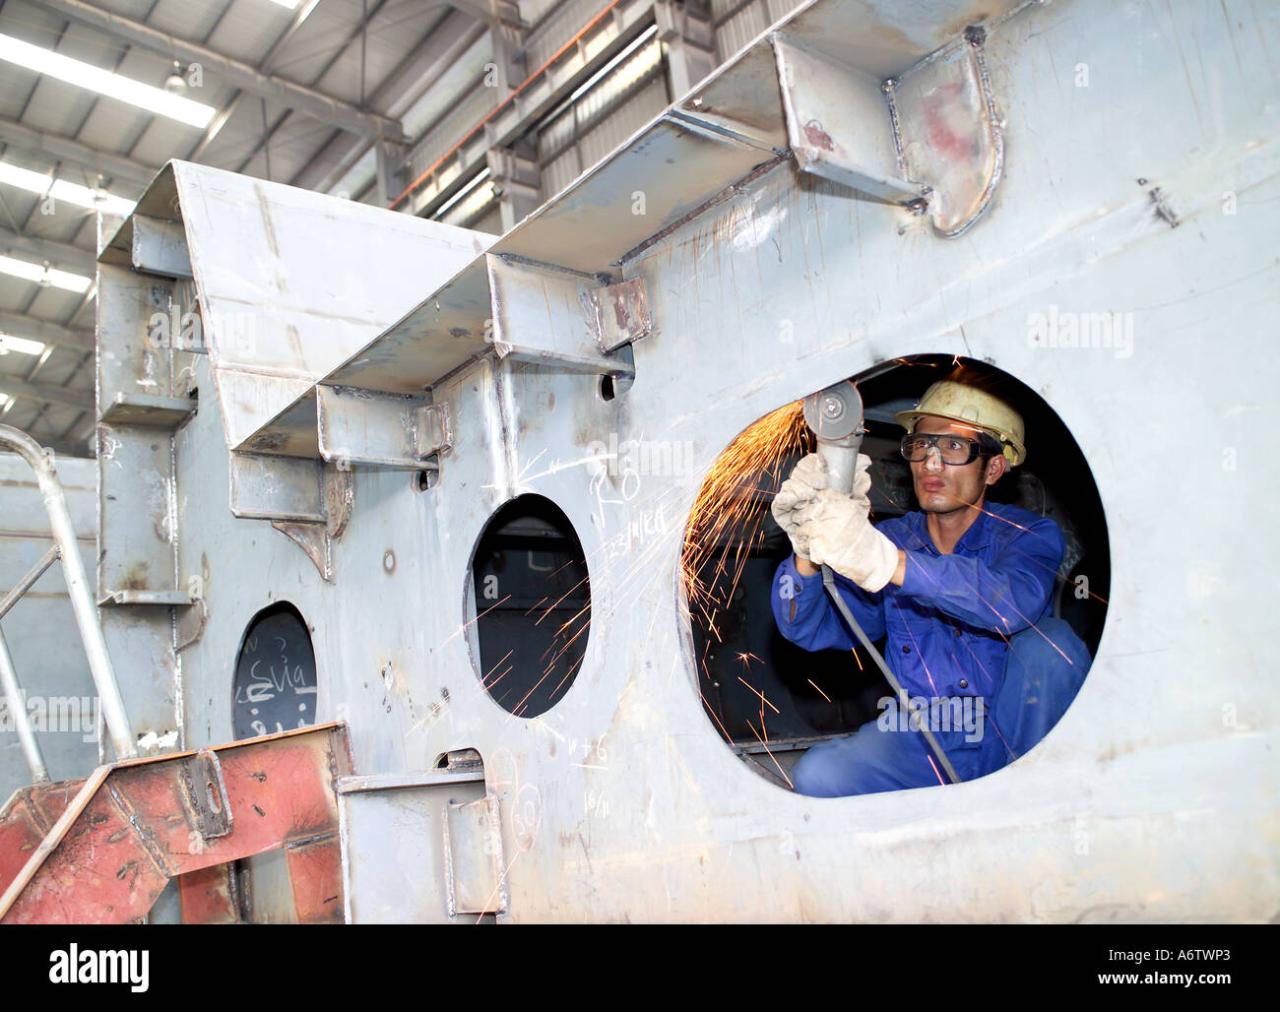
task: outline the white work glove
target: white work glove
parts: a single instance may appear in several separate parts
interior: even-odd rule
[[[825,460],[817,453],[811,453],[801,459],[775,496],[770,510],[778,524],[787,534],[797,556],[808,560],[810,548],[808,538],[800,532],[818,502],[819,494],[828,490],[828,474]],[[871,482],[868,472],[871,461],[866,454],[858,454],[853,492],[848,496],[832,491],[830,495],[856,504],[866,513],[871,508],[867,496]]]
[[[795,554],[802,558],[808,558],[808,540],[800,537],[799,530],[805,519],[807,509],[815,503],[818,492],[827,488],[827,475],[825,462],[818,453],[811,453],[802,458],[794,467],[789,477],[780,487],[771,504],[771,512],[775,520],[790,539]]]
[[[807,510],[797,537],[807,543],[810,561],[815,565],[826,565],[869,592],[879,592],[889,583],[899,564],[899,549],[892,541],[873,527],[869,518],[869,504],[864,491],[860,498],[842,496],[827,489],[819,492]],[[858,481],[854,487],[869,488],[869,479],[860,460]]]

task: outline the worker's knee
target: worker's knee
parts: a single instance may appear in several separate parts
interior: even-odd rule
[[[834,742],[826,742],[811,747],[800,759],[790,772],[795,792],[814,797],[834,797],[843,796],[845,783],[844,766],[839,760],[839,755]]]
[[[882,729],[874,722],[870,722],[849,736],[824,742],[810,748],[791,771],[792,784],[797,793],[815,797],[842,797],[924,786],[931,784],[929,760],[924,756],[918,734]]]

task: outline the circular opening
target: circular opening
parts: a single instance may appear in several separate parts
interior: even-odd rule
[[[491,519],[480,538],[473,558],[471,587],[474,622],[469,624],[483,686],[496,703],[517,716],[530,718],[545,712],[563,697],[573,683],[585,653],[590,623],[590,598],[588,572],[581,544],[565,514],[551,500],[529,493],[507,503]]]
[[[758,772],[782,786],[793,787],[790,772],[807,750],[826,740],[849,735],[880,716],[892,690],[865,648],[805,648],[781,633],[775,607],[781,563],[793,556],[791,541],[770,513],[773,498],[800,458],[817,448],[798,402],[779,409],[745,429],[722,454],[704,482],[687,527],[682,564],[701,700],[712,724],[738,754]],[[904,431],[893,418],[897,412],[915,406],[930,383],[948,376],[959,364],[1021,412],[1026,426],[1027,460],[986,490],[984,521],[998,529],[1002,503],[1054,521],[1061,530],[1066,549],[1050,581],[1045,617],[1065,620],[1093,657],[1102,633],[1110,578],[1109,547],[1103,507],[1088,464],[1064,423],[1037,393],[1011,376],[982,363],[927,355],[896,360],[853,378],[864,401],[866,433],[860,450],[871,458],[870,518],[875,525],[914,513],[923,523],[910,465],[900,456],[899,443]],[[948,613],[937,617],[955,641],[937,640],[924,662],[938,668],[965,663],[947,655],[951,642],[970,645],[968,623]],[[876,643],[892,671],[911,672],[912,647],[890,619]],[[933,603],[890,595],[867,595],[885,613],[894,605],[933,609]],[[829,604],[819,578],[804,583],[806,596],[811,586]],[[965,689],[982,684],[978,661]],[[830,617],[842,633],[848,628],[833,607]],[[991,630],[990,644],[1012,641]],[[903,681],[913,699],[918,688]]]
[[[316,721],[317,675],[314,652],[308,626],[296,608],[287,602],[280,602],[258,612],[248,625],[237,656],[233,689],[233,731],[237,740],[311,725]]]

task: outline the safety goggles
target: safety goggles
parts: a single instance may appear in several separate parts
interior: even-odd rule
[[[984,434],[978,440],[948,433],[936,434],[906,434],[901,440],[900,451],[903,458],[909,462],[920,462],[926,458],[930,449],[936,447],[944,464],[954,466],[967,465],[983,454],[994,456],[1001,452],[999,445],[993,438]]]

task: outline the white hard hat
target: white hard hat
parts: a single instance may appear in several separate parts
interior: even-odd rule
[[[895,420],[911,433],[922,416],[935,416],[971,425],[995,437],[1003,445],[1003,455],[1012,467],[1026,460],[1025,431],[1022,416],[1003,400],[975,386],[954,380],[939,380],[928,388],[916,408],[896,413]]]

